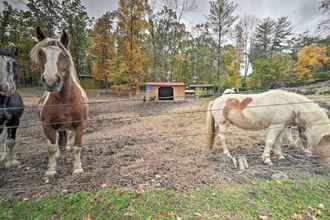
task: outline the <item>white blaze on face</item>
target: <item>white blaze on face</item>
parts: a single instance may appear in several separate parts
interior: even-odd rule
[[[8,64],[9,58],[5,56],[0,56],[0,83],[7,83],[8,74],[11,74],[9,73],[8,72]]]
[[[57,65],[59,56],[61,52],[60,48],[53,46],[49,46],[51,47],[44,48],[42,49],[46,57],[46,62],[44,67],[44,71],[43,75],[42,75],[46,83],[50,86],[54,84],[56,82],[58,73],[58,67]]]

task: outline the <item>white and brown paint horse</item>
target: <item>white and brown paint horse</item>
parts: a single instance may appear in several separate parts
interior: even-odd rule
[[[88,100],[85,92],[79,84],[71,54],[68,50],[68,35],[64,30],[60,40],[46,37],[38,26],[37,33],[39,43],[35,45],[31,52],[31,57],[33,61],[43,67],[43,72],[41,76],[42,82],[47,90],[44,95],[40,103],[40,115],[44,132],[49,141],[48,148],[49,161],[46,176],[54,176],[56,172],[57,159],[60,153],[60,146],[66,146],[67,138],[67,131],[73,131],[74,135],[74,144],[73,148],[74,154],[74,174],[82,173],[83,169],[81,163],[81,155],[82,141],[84,130],[87,126],[88,116]]]
[[[244,95],[242,94],[230,94],[222,96],[209,103],[207,114],[207,143],[208,147],[212,148],[214,144],[215,133],[217,132],[221,140],[223,149],[225,154],[232,159],[235,164],[236,160],[231,155],[226,144],[226,132],[230,124],[245,130],[252,130],[256,131],[260,130],[267,129],[267,133],[264,151],[262,155],[263,161],[267,164],[271,165],[270,153],[275,145],[274,153],[282,159],[281,145],[275,144],[286,129],[288,125],[296,124],[300,127],[304,127],[305,136],[310,147],[313,155],[318,157],[323,161],[330,162],[330,121],[325,112],[321,107],[307,98],[301,95],[280,90],[274,90],[265,93]]]

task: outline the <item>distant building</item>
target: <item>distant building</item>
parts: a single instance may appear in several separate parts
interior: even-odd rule
[[[202,91],[202,96],[213,96],[215,91],[215,86],[212,84],[193,84],[189,86],[192,91],[193,89],[196,93],[197,90]],[[200,94],[195,94],[198,95]]]
[[[182,82],[147,82],[146,85],[146,99],[149,100],[155,99],[158,100],[167,100],[180,101],[184,101],[185,99],[185,84]]]

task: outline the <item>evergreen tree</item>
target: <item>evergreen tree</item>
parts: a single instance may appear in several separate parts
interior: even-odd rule
[[[223,74],[221,68],[221,46],[224,40],[224,37],[228,34],[231,29],[232,26],[237,19],[238,17],[233,15],[233,14],[237,7],[237,4],[230,0],[213,0],[211,1],[210,2],[210,13],[208,17],[208,20],[212,29],[217,36],[217,40],[218,44],[217,47],[218,51],[217,58],[217,75],[218,79],[220,79],[220,75]]]
[[[292,27],[291,23],[288,19],[288,17],[279,17],[277,21],[274,26],[273,40],[272,44],[271,53],[272,54],[275,52],[280,52],[288,48],[288,39],[292,34]]]

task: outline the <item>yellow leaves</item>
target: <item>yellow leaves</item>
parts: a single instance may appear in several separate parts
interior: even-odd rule
[[[330,58],[326,55],[326,47],[321,46],[317,44],[313,44],[306,46],[299,51],[298,56],[298,61],[295,67],[295,71],[298,76],[302,78],[303,77],[310,77],[313,72],[313,71],[317,71],[321,66],[322,64],[330,62]]]

